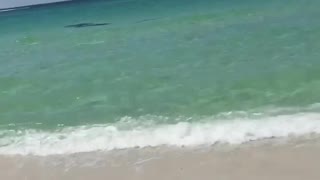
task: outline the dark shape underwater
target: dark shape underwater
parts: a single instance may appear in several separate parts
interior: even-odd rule
[[[65,26],[63,27],[70,28],[81,28],[86,27],[101,26],[109,25],[112,23],[81,23],[77,24],[73,24]]]

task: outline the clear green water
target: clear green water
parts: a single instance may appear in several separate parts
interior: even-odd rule
[[[271,108],[305,108],[320,101],[320,13],[319,8],[320,2],[316,0],[272,0],[268,1],[252,0],[161,0],[132,0],[126,1],[117,0],[113,1],[92,1],[51,5],[23,10],[0,13],[0,124],[3,129],[15,127],[25,129],[55,129],[59,126],[74,126],[96,124],[112,124],[127,116],[142,122],[145,116],[167,117],[159,118],[162,123],[175,123],[178,117],[208,117],[228,112],[260,112]],[[65,28],[66,25],[89,22],[98,23],[112,23],[106,26],[75,28]]]

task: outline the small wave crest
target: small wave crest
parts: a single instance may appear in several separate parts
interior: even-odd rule
[[[0,13],[3,12],[13,11],[20,10],[27,9],[30,7],[20,7],[16,8],[12,8],[4,9],[0,9]]]
[[[175,124],[163,124],[143,126],[136,125],[130,128],[120,128],[123,126],[118,124],[84,126],[64,128],[52,132],[32,130],[4,130],[0,132],[0,154],[11,155],[29,155],[29,154],[42,156],[60,154],[67,154],[96,151],[104,151],[139,147],[174,146],[188,146],[190,147],[202,145],[211,145],[216,143],[239,144],[260,139],[271,138],[306,135],[312,133],[320,133],[320,113],[298,113],[290,115],[281,115],[254,119],[248,118],[241,118],[229,120],[209,120],[198,122],[179,122]]]

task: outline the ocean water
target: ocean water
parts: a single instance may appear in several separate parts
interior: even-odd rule
[[[23,154],[43,155],[62,154],[167,145],[168,146],[197,146],[221,143],[239,144],[254,140],[277,137],[288,137],[320,133],[320,47],[319,0],[272,0],[268,1],[250,0],[107,0],[88,0],[30,7],[13,11],[0,11],[0,154],[9,155]],[[83,23],[111,23],[106,25],[79,27],[65,27]]]

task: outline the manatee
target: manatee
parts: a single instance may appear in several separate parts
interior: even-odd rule
[[[103,26],[112,24],[110,23],[80,23],[78,24],[73,24],[64,26],[64,27],[69,28],[80,28],[86,27],[99,26]]]

